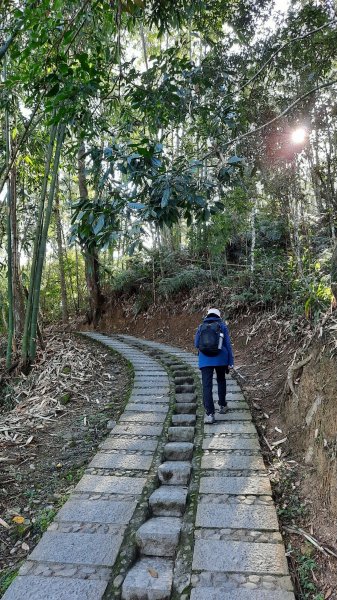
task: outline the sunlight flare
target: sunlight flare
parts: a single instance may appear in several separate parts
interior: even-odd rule
[[[303,127],[298,127],[293,131],[291,135],[291,139],[294,144],[301,144],[305,141],[307,136],[307,132],[305,128]]]

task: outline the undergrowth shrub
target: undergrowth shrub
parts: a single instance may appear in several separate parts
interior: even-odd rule
[[[202,284],[209,282],[210,278],[210,272],[197,267],[187,269],[183,270],[171,277],[164,278],[159,281],[158,290],[160,295],[167,297],[175,295],[183,291],[188,291]]]
[[[117,272],[114,278],[112,285],[112,289],[118,294],[122,294],[131,295],[139,290],[140,285],[148,281],[151,277],[150,264],[143,262],[145,263],[139,263],[123,271]]]

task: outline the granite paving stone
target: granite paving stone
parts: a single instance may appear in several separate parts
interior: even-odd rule
[[[144,384],[140,383],[133,386],[133,393],[136,395],[143,396],[148,395],[155,392],[156,395],[159,395],[168,393],[170,389],[168,385],[162,386],[164,385],[156,385],[150,384],[146,386]]]
[[[148,425],[140,425],[131,423],[133,424],[118,424],[113,430],[110,435],[112,436],[123,435],[141,435],[157,437],[161,434],[162,430],[162,426]]]
[[[288,568],[283,545],[279,544],[244,542],[212,540],[205,540],[199,539],[195,543],[192,569],[197,570],[212,571],[210,572],[265,574],[288,575]]]
[[[216,494],[223,495],[221,494],[238,495],[271,495],[271,488],[268,476],[261,477],[254,476],[250,477],[201,477],[199,491],[203,494]]]
[[[142,404],[146,403],[153,404],[157,403],[161,405],[166,402],[168,407],[169,401],[169,396],[168,394],[160,395],[141,395],[133,393],[132,394],[129,401],[132,403],[138,403],[138,402]]]
[[[157,558],[150,558],[144,557],[136,563],[128,573],[123,583],[122,590],[122,600],[170,600],[171,592],[173,581],[173,563],[171,559]]]
[[[202,448],[205,450],[260,450],[259,442],[257,437],[243,438],[242,436],[236,435],[237,436],[226,437],[222,437],[216,436],[204,438]]]
[[[71,579],[59,577],[18,576],[2,598],[4,600],[100,600],[102,597],[107,586],[107,582],[102,580],[97,580]]]
[[[56,521],[71,522],[119,524],[124,525],[128,524],[133,514],[137,501],[99,500],[82,500],[74,498],[67,501],[57,514]]]
[[[205,425],[204,429],[204,433],[207,435],[232,433],[242,434],[249,433],[256,433],[256,429],[252,422],[226,422],[217,423],[210,425]]]
[[[150,467],[153,459],[153,455],[121,454],[116,453],[112,454],[99,452],[89,464],[88,468],[118,469],[133,470],[131,469],[148,471]]]
[[[132,412],[128,410],[121,415],[119,422],[123,422],[123,423],[127,422],[146,423],[162,423],[165,421],[166,415],[162,413],[149,412],[140,414],[136,412]]]
[[[112,494],[133,495],[137,495],[141,494],[146,482],[146,477],[137,477],[109,476],[89,475],[85,474],[77,485],[75,489],[76,492],[90,492]]]
[[[45,532],[42,538],[29,557],[29,559],[39,561],[91,565],[112,566],[116,560],[123,538],[123,529],[120,532],[112,534],[102,534],[94,533],[90,534],[80,533],[73,533]]]
[[[264,470],[265,468],[263,460],[261,455],[237,455],[230,452],[216,452],[218,453],[207,454],[202,457],[201,466],[202,469],[211,469],[222,470],[226,469],[233,470]]]
[[[244,529],[264,531],[266,530],[275,531],[279,531],[278,522],[274,506],[268,506],[240,504],[199,504],[197,509],[196,526],[206,528],[221,528]]]
[[[130,451],[150,451],[154,452],[157,447],[158,443],[157,439],[139,439],[129,438],[127,439],[115,436],[116,437],[110,436],[100,445],[100,450],[116,450],[118,449]]]
[[[139,412],[137,413],[146,412],[151,412],[164,413],[166,414],[168,410],[168,404],[158,403],[153,403],[155,404],[136,402],[138,403],[129,402],[127,406],[127,410],[130,411]]]
[[[219,589],[215,590],[212,588],[200,588],[192,589],[190,600],[295,600],[294,593],[281,590],[274,590],[271,592],[267,590],[264,591],[260,589],[234,589],[231,591]]]
[[[229,412],[223,415],[218,413],[215,413],[215,421],[248,421],[252,421],[252,416],[250,411],[246,410],[239,411],[230,409]]]

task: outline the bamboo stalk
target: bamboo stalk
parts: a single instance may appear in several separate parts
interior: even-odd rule
[[[53,168],[52,177],[44,219],[36,266],[36,275],[34,279],[34,291],[32,308],[29,353],[29,357],[32,362],[35,358],[36,354],[36,345],[37,325],[39,305],[42,273],[45,256],[46,244],[52,211],[56,187],[60,157],[62,147],[65,133],[65,124],[59,124],[56,145]]]
[[[43,220],[45,201],[47,190],[48,181],[51,165],[52,156],[57,129],[56,125],[52,125],[50,131],[50,137],[47,152],[45,167],[44,177],[42,185],[40,201],[37,219],[37,224],[34,242],[32,264],[31,269],[29,286],[25,317],[24,329],[22,343],[22,356],[24,363],[28,362],[29,345],[30,335],[32,310],[34,291],[34,284],[41,234],[43,224]]]

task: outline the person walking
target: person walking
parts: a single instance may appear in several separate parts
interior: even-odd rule
[[[234,358],[227,325],[222,321],[219,309],[215,308],[210,308],[201,325],[199,326],[195,336],[195,346],[198,350],[199,360],[199,368],[201,369],[203,390],[203,402],[205,410],[205,417],[204,422],[209,424],[214,423],[214,415],[215,411],[213,397],[213,372],[215,368],[217,379],[220,414],[225,414],[228,410],[226,399],[226,374],[234,365]]]

